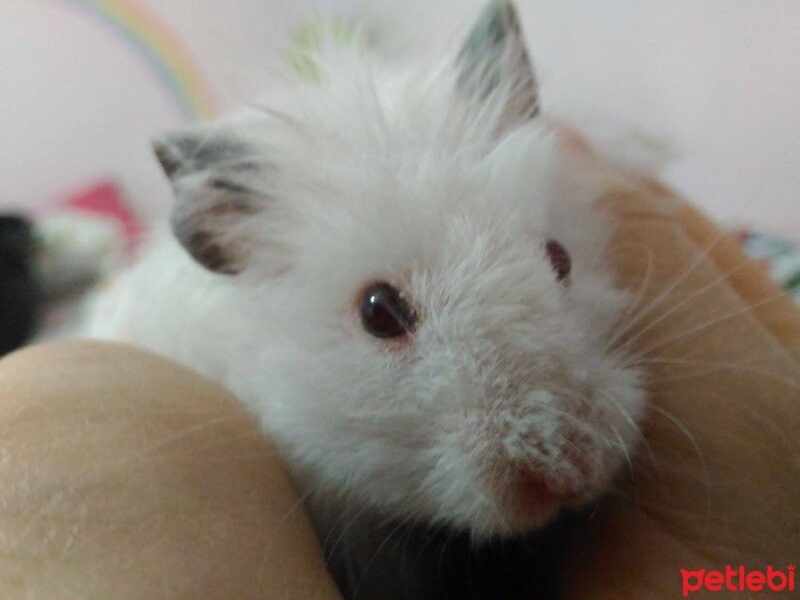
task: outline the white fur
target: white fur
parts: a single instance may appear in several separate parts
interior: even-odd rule
[[[237,276],[212,274],[194,263],[165,230],[155,234],[151,250],[110,294],[94,325],[95,335],[131,341],[174,358],[222,382],[260,418],[266,432],[279,443],[298,479],[325,502],[370,509],[384,515],[469,528],[477,538],[520,532],[544,524],[565,505],[579,505],[605,491],[638,435],[637,424],[644,402],[637,372],[622,369],[605,347],[627,297],[614,287],[603,253],[610,227],[591,205],[609,184],[565,146],[544,115],[504,130],[504,106],[512,89],[500,89],[479,107],[454,95],[450,62],[408,70],[351,51],[334,50],[317,58],[324,82],[283,81],[255,107],[219,125],[251,143],[264,167],[250,179],[264,199],[262,210],[226,227],[225,236],[247,241],[249,266]],[[419,327],[407,342],[378,340],[362,330],[358,310],[359,291],[373,281],[388,281],[403,291],[420,315]],[[516,487],[525,472],[570,495],[570,501],[526,503]],[[559,240],[571,253],[573,268],[568,284],[557,282],[543,247],[547,239]]]

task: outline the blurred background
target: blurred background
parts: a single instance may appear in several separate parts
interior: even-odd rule
[[[330,11],[348,14],[363,12],[390,41],[420,47],[434,45],[467,25],[480,0],[389,0],[356,2],[307,0],[1,0],[0,15],[0,208],[21,207],[41,213],[101,184],[113,184],[145,221],[164,212],[169,202],[166,186],[149,152],[148,139],[154,135],[214,115],[254,97],[268,83],[270,68],[281,61],[289,31],[311,14]],[[715,218],[800,241],[800,0],[517,0],[540,78],[545,108],[584,124],[593,120],[646,133],[669,147],[673,158],[665,170],[665,178]]]

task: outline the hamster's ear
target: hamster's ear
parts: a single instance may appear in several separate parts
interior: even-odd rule
[[[224,128],[212,126],[202,126],[168,135],[153,141],[154,153],[173,187],[176,201],[171,216],[171,225],[176,238],[197,262],[211,271],[232,275],[243,270],[246,265],[250,248],[248,218],[262,209],[267,200],[255,190],[253,184],[262,166],[258,163],[254,149],[232,132]]]
[[[457,85],[459,92],[477,100],[486,101],[495,98],[503,103],[503,123],[507,126],[514,126],[535,116],[538,112],[538,91],[534,72],[526,47],[517,12],[510,0],[491,0],[471,31],[457,58]]]

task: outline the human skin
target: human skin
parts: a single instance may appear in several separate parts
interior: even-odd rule
[[[281,598],[326,600],[340,597],[329,577],[308,520],[275,452],[235,399],[214,384],[170,362],[130,348],[107,344],[80,342],[29,349],[0,361],[0,597],[9,599],[74,600],[246,599]]]
[[[800,556],[800,403],[800,313],[787,296],[769,281],[763,269],[744,255],[733,237],[723,235],[707,219],[657,183],[642,182],[641,186],[613,192],[603,201],[620,225],[611,252],[622,284],[643,296],[634,313],[632,332],[627,336],[648,376],[651,408],[644,426],[645,440],[622,485],[622,492],[609,500],[577,532],[561,574],[567,598],[598,600],[628,598],[676,598],[682,593],[681,569],[725,570],[726,564],[764,570],[768,564],[783,571]],[[691,598],[727,597],[724,591],[691,594]],[[738,599],[750,594],[737,592]]]
[[[306,516],[274,450],[234,399],[214,384],[166,360],[124,346],[79,342],[24,350],[0,362],[0,598],[157,600],[161,599],[338,598]],[[675,598],[681,594],[680,569],[719,568],[726,564],[783,568],[800,552],[800,402],[797,354],[800,343],[800,319],[791,304],[705,220],[660,187],[644,182],[611,192],[603,203],[621,224],[612,251],[621,284],[642,296],[629,320],[633,328],[619,343],[629,343],[647,372],[652,407],[644,427],[646,437],[619,489],[577,529],[561,572],[565,597],[574,599]]]

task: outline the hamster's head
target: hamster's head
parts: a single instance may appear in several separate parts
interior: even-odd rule
[[[190,255],[231,291],[212,317],[224,324],[229,337],[217,341],[229,386],[260,418],[308,489],[324,499],[391,517],[470,530],[476,539],[520,533],[544,525],[563,509],[583,506],[606,490],[636,441],[644,401],[638,373],[626,368],[607,347],[627,297],[613,285],[603,254],[609,228],[591,204],[605,189],[538,108],[537,88],[515,15],[509,2],[493,2],[454,61],[424,73],[375,63],[352,47],[315,57],[319,80],[289,83],[249,113],[159,141],[156,152],[176,191],[172,230]]]

